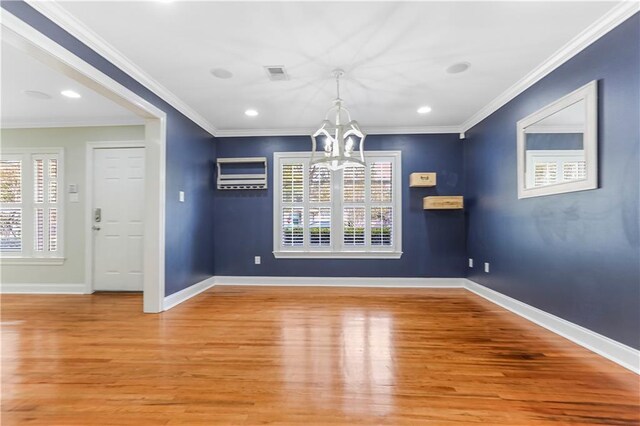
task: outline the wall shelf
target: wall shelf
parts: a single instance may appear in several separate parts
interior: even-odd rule
[[[460,209],[464,209],[464,201],[463,196],[428,196],[423,198],[423,210],[441,210]]]
[[[267,157],[242,157],[240,158],[217,158],[217,190],[244,190],[267,189]],[[247,169],[252,170],[259,169],[259,173],[238,173],[238,170],[243,171]]]
[[[432,187],[436,186],[436,172],[426,172],[424,173],[420,172],[415,173],[410,173],[410,187]]]

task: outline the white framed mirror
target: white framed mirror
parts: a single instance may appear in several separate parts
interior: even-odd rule
[[[517,122],[517,145],[518,199],[593,189],[597,189],[598,166],[597,143],[597,82],[595,80],[578,89]]]

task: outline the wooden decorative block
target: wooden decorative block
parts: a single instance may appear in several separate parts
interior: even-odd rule
[[[438,209],[464,209],[464,203],[463,196],[429,196],[423,198],[423,209],[427,210]]]
[[[431,187],[436,186],[436,172],[430,173],[410,173],[410,187]]]

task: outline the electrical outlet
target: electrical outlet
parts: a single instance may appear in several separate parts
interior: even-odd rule
[[[259,256],[255,256],[254,258],[254,262],[256,265],[260,265],[261,263],[261,257]]]
[[[470,258],[468,260],[468,266],[469,268],[473,268],[473,260],[474,259]]]
[[[484,265],[484,271],[485,273],[489,273],[490,271],[490,264],[487,262],[485,262]]]
[[[185,200],[185,195],[184,191],[179,191],[179,202],[184,202]]]

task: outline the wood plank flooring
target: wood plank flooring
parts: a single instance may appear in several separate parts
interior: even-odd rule
[[[141,314],[142,296],[134,294],[98,294],[87,296],[1,295],[2,345],[2,425],[257,425],[261,424],[350,425],[370,424],[381,425],[524,425],[569,424],[640,425],[639,377],[623,368],[462,289],[386,289],[260,287],[216,287],[161,315]]]

